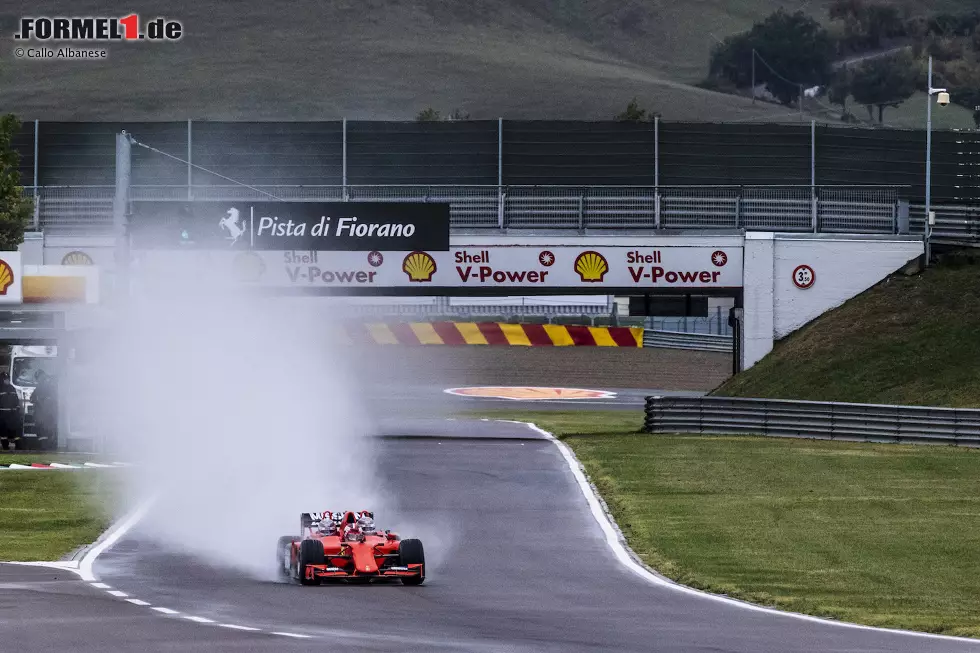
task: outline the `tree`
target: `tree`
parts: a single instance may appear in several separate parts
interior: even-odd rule
[[[32,197],[25,196],[18,167],[20,159],[19,153],[13,148],[13,138],[19,131],[21,123],[12,113],[0,118],[0,251],[15,251],[24,240],[24,234],[30,224],[34,210],[34,201]]]
[[[639,107],[637,99],[634,97],[627,106],[625,110],[616,116],[615,120],[622,122],[641,122],[646,120],[646,110]]]
[[[895,57],[874,59],[863,64],[854,72],[852,80],[852,91],[855,101],[867,107],[870,119],[873,119],[873,108],[878,107],[878,122],[883,124],[883,112],[885,107],[896,107],[913,95],[916,91],[922,76],[920,64],[906,53]]]
[[[820,24],[800,11],[791,14],[778,10],[760,23],[755,24],[748,33],[729,37],[713,50],[710,68],[711,74],[725,77],[740,87],[749,86],[752,75],[753,59],[756,63],[755,83],[765,83],[769,91],[784,104],[790,104],[799,98],[799,86],[824,85],[831,77],[830,65],[834,49],[830,36]]]
[[[423,122],[433,122],[440,121],[440,113],[436,110],[430,107],[419,112],[416,117],[416,121]]]
[[[829,18],[843,23],[844,29],[843,44],[853,51],[881,48],[883,39],[907,35],[907,26],[898,8],[891,4],[866,3],[862,0],[834,0],[829,9]]]
[[[470,114],[458,108],[453,110],[446,120],[451,121],[461,121],[470,120]]]

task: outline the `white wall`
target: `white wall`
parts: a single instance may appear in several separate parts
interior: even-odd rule
[[[774,322],[774,251],[775,247],[774,234],[750,232],[745,234],[743,285],[744,311],[742,341],[742,368],[747,369],[771,351],[773,344]]]
[[[819,316],[868,289],[923,254],[923,244],[920,238],[896,236],[841,236],[747,233],[745,240],[743,369],[748,369],[771,351],[774,343]],[[800,265],[808,265],[814,270],[815,281],[808,289],[798,288],[793,281],[793,271]]]
[[[834,308],[871,287],[924,253],[922,240],[886,240],[846,237],[839,237],[832,240],[795,238],[789,235],[777,235],[775,242],[775,311],[774,336],[777,341],[824,313]],[[808,265],[815,271],[815,282],[806,290],[795,287],[792,278],[793,270],[800,264]]]

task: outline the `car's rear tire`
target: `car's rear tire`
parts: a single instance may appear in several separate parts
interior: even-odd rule
[[[404,577],[401,579],[404,585],[416,586],[422,584],[425,579],[425,571],[424,550],[421,541],[417,539],[408,539],[400,541],[399,552],[400,566],[406,566],[410,564],[422,564],[422,575],[414,577]]]
[[[311,580],[306,578],[306,567],[309,565],[324,565],[326,561],[323,545],[320,540],[310,539],[301,541],[300,546],[298,570],[301,584],[306,585],[320,585],[321,579],[313,579]]]
[[[290,552],[291,543],[296,539],[295,536],[287,535],[279,538],[277,545],[276,558],[279,575],[288,577],[290,572],[291,557]]]

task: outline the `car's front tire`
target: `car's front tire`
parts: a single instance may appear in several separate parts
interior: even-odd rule
[[[321,579],[306,579],[306,568],[310,565],[324,565],[326,561],[323,545],[321,540],[311,539],[301,541],[300,548],[298,566],[299,578],[302,585],[321,585]]]
[[[408,539],[400,541],[399,552],[400,566],[406,566],[410,564],[422,564],[422,574],[414,577],[404,577],[401,579],[404,585],[414,586],[421,585],[425,579],[425,572],[424,549],[420,540],[416,539]]]

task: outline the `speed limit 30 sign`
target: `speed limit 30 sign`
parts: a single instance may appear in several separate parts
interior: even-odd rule
[[[793,272],[793,281],[796,286],[801,289],[807,289],[811,287],[815,280],[815,272],[809,265],[798,265]]]

